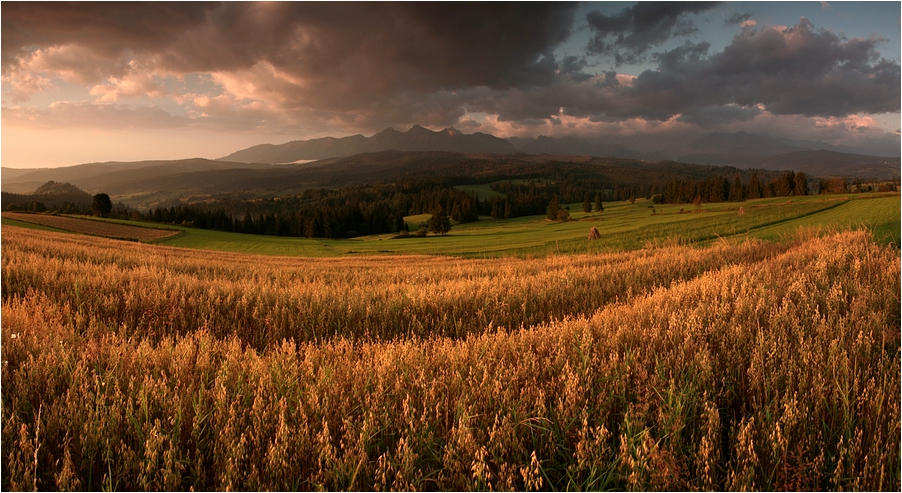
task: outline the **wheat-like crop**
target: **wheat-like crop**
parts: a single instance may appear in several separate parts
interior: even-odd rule
[[[875,244],[865,232],[843,232],[778,244],[751,242],[696,249],[678,245],[626,253],[485,261],[422,257],[321,260],[257,257],[172,249],[4,227],[2,341],[3,489],[245,490],[498,489],[820,489],[898,490],[900,486],[900,259],[896,249]]]
[[[273,258],[153,246],[8,228],[3,243],[3,291],[6,298],[26,296],[31,290],[43,293],[61,305],[69,304],[75,313],[89,314],[103,321],[108,331],[154,339],[166,335],[191,333],[202,327],[218,338],[235,335],[259,350],[288,338],[298,342],[325,340],[337,335],[349,338],[389,340],[399,337],[463,337],[502,327],[511,330],[575,316],[587,316],[609,304],[729,265],[747,265],[780,253],[789,247],[757,241],[702,250],[677,246],[617,254],[560,256],[534,260],[469,260],[438,257],[380,257],[340,259]]]

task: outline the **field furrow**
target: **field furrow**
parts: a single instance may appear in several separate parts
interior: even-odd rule
[[[146,242],[171,237],[182,233],[176,230],[142,227],[64,216],[45,214],[36,214],[9,212],[4,212],[3,217],[12,220],[35,224],[72,232],[102,237]]]

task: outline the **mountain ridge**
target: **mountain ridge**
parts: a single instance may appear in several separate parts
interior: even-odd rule
[[[302,160],[316,160],[339,157],[347,157],[358,154],[393,150],[411,152],[426,152],[430,151],[488,153],[504,154],[516,152],[515,146],[505,140],[485,133],[464,134],[457,129],[451,127],[435,132],[415,124],[406,132],[401,132],[390,127],[369,137],[358,134],[342,138],[328,137],[306,140],[297,140],[278,145],[266,144],[254,146],[234,152],[216,160],[238,162],[280,164],[291,163]]]
[[[664,149],[649,149],[647,143],[639,148],[615,141],[571,136],[559,137],[509,137],[505,139],[481,132],[465,134],[452,126],[435,132],[419,125],[414,125],[405,133],[389,127],[368,137],[358,134],[342,138],[331,137],[292,141],[281,144],[263,144],[240,150],[217,160],[224,161],[279,164],[351,156],[364,153],[392,150],[412,152],[440,151],[445,152],[507,154],[517,153],[609,157],[655,161],[671,160],[704,164],[738,166],[747,168],[774,164],[774,156],[795,152],[826,151],[854,155],[849,162],[861,162],[860,156],[871,156],[874,163],[878,163],[887,156],[853,147],[833,145],[818,141],[801,141],[748,132],[710,133],[698,139]],[[857,167],[843,173],[852,175],[860,171]],[[876,168],[868,164],[867,169]]]
[[[31,193],[48,181],[67,182],[87,192],[94,193],[100,192],[111,183],[123,180],[146,179],[185,172],[219,170],[235,168],[260,168],[272,166],[267,164],[216,161],[202,158],[189,158],[176,160],[150,160],[130,162],[111,161],[107,162],[95,162],[58,168],[42,168],[31,170],[12,168],[2,168],[2,190],[6,192],[19,193]]]
[[[437,132],[416,125],[404,133],[390,127],[368,138],[361,135],[339,138],[329,137],[307,141],[293,141],[282,145],[262,144],[231,154],[263,152],[287,164],[272,164],[257,160],[253,162],[202,159],[90,163],[61,168],[26,169],[2,168],[2,191],[29,195],[48,181],[70,183],[90,194],[105,192],[135,206],[146,206],[183,198],[213,197],[217,195],[271,193],[277,195],[296,192],[311,187],[331,187],[382,179],[384,173],[402,170],[408,175],[437,170],[433,165],[449,160],[463,164],[441,169],[456,175],[469,173],[477,180],[483,173],[468,163],[490,160],[529,162],[580,163],[603,162],[614,159],[631,160],[633,169],[665,163],[686,168],[696,165],[779,171],[786,170],[801,171],[813,177],[894,178],[900,176],[900,159],[839,152],[831,149],[807,150],[804,145],[832,146],[821,143],[804,143],[764,135],[743,133],[710,134],[668,154],[641,152],[621,144],[572,137],[562,138],[547,137],[502,139],[485,133],[464,134],[453,126]],[[393,149],[344,155],[350,150],[401,147],[426,150],[406,151]],[[469,152],[448,151],[462,144]],[[695,154],[678,154],[693,149],[703,151]],[[386,164],[394,159],[396,166]]]

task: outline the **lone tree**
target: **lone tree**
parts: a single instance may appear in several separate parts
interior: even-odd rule
[[[450,218],[445,212],[442,206],[439,206],[433,213],[427,224],[428,230],[434,233],[444,235],[451,230]]]
[[[603,206],[600,193],[596,193],[595,198],[595,210],[599,212],[603,212],[604,209]]]
[[[588,213],[592,212],[592,204],[589,197],[589,193],[588,192],[584,194],[584,199],[582,205],[584,213]]]
[[[95,215],[102,217],[106,217],[112,210],[112,203],[110,198],[107,194],[103,193],[98,194],[94,195],[92,204],[91,209]]]

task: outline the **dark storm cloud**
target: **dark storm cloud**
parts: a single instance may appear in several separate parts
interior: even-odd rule
[[[565,56],[560,63],[560,73],[569,76],[573,79],[580,82],[592,78],[591,74],[584,73],[583,70],[589,65],[585,57]]]
[[[430,126],[451,126],[468,112],[484,112],[512,122],[562,121],[560,114],[605,122],[636,118],[664,121],[679,115],[679,121],[705,126],[748,120],[761,112],[760,105],[773,114],[839,117],[855,113],[899,112],[900,63],[879,57],[880,37],[846,40],[830,30],[816,29],[804,18],[794,27],[745,27],[722,52],[712,53],[708,42],[686,43],[666,52],[653,51],[664,42],[696,31],[687,16],[713,8],[713,3],[639,3],[610,17],[593,11],[587,17],[594,36],[589,47],[594,54],[611,54],[623,60],[652,59],[659,66],[633,77],[585,73],[589,64],[584,56],[554,57],[553,50],[569,38],[574,22],[575,5],[558,3],[304,3],[204,3],[2,4],[3,73],[14,72],[39,58],[44,71],[57,67],[75,80],[97,84],[133,71],[170,74],[208,73],[231,99],[224,105],[264,101],[288,126],[293,121],[335,122],[360,131],[414,123]],[[728,22],[747,20],[744,14],[736,14]]]
[[[404,84],[420,89],[476,85],[502,88],[523,83],[548,84],[556,68],[550,51],[569,37],[575,3],[474,3],[440,3],[412,4],[299,2],[200,4],[164,3],[135,4],[114,2],[77,4],[15,3],[3,4],[3,70],[28,49],[75,44],[112,58],[125,51],[158,55],[166,68],[184,72],[244,69],[264,60],[287,72],[310,76],[356,75],[369,77],[374,86]],[[365,58],[367,73],[355,73],[349,65]]]
[[[185,4],[175,3],[3,4],[3,73],[26,62],[30,51],[66,47],[66,51],[49,51],[42,54],[43,67],[57,67],[73,58],[85,60],[80,66],[65,66],[72,80],[97,83],[108,77],[121,77],[129,70],[132,57],[161,71],[178,74],[201,72],[226,74],[289,111],[321,111],[355,118],[397,121],[411,112],[398,103],[435,103],[437,93],[483,87],[499,90],[527,86],[545,86],[554,83],[561,71],[568,77],[586,77],[579,71],[586,63],[579,59],[556,60],[551,51],[570,36],[576,3],[333,3],[308,2],[228,3],[218,4]],[[463,110],[439,105],[424,113],[431,119],[453,122]],[[87,49],[91,56],[80,56]]]
[[[590,12],[587,16],[587,21],[594,34],[587,47],[590,53],[612,57],[617,65],[639,63],[644,61],[646,54],[655,46],[665,42],[672,38],[692,34],[698,31],[694,24],[687,18],[687,14],[694,14],[714,8],[718,2],[641,2],[614,15],[609,16],[596,11]]]
[[[73,44],[89,49],[100,56],[112,59],[117,57],[122,50],[128,49],[135,52],[157,52],[169,46],[186,30],[199,26],[204,22],[207,12],[218,7],[217,3],[189,3],[155,2],[140,4],[121,2],[84,3],[70,2],[4,2],[2,6],[2,51],[0,57],[3,74],[16,62],[16,58],[34,47],[42,48]]]
[[[724,19],[724,24],[729,25],[739,25],[748,20],[752,17],[753,13],[734,13],[728,17]]]
[[[830,117],[842,117],[857,113],[899,112],[900,67],[898,63],[881,58],[878,49],[883,40],[879,37],[846,40],[829,30],[816,29],[804,18],[792,28],[770,27],[743,30],[723,52],[711,54],[709,43],[688,43],[666,52],[653,54],[659,68],[643,72],[622,85],[613,72],[601,74],[586,82],[561,78],[553,87],[529,88],[512,92],[485,94],[471,100],[471,108],[498,114],[500,120],[515,121],[545,117],[557,117],[562,107],[565,114],[601,122],[637,118],[662,121],[678,116],[678,121],[708,127],[726,123],[747,121],[762,113],[760,106],[772,114]]]
[[[900,111],[900,68],[898,63],[881,58],[877,47],[885,41],[879,37],[845,40],[831,30],[817,29],[803,17],[797,25],[786,29],[768,28],[746,31],[735,37],[731,45],[708,60],[688,64],[680,70],[686,84],[694,84],[707,94],[710,103],[750,105],[763,103],[771,113],[813,116],[843,116],[855,112],[876,113]]]
[[[656,53],[652,56],[659,63],[659,70],[664,71],[674,71],[679,70],[687,63],[696,64],[707,56],[710,47],[710,43],[704,42],[696,44],[687,42],[683,45],[666,52]]]

